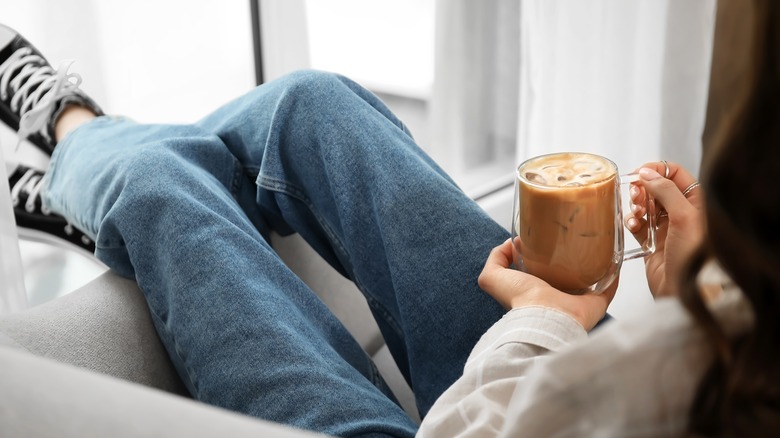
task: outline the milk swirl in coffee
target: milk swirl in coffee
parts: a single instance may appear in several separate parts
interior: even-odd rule
[[[575,293],[582,291],[616,270],[616,259],[619,246],[616,234],[617,208],[617,169],[611,161],[595,155],[580,153],[564,153],[544,156],[529,160],[518,169],[517,204],[517,215],[514,220],[515,234],[514,247],[516,252],[515,259],[521,264],[520,268],[543,279],[558,289]]]
[[[543,156],[526,163],[522,170],[525,179],[538,185],[557,187],[579,187],[603,181],[615,175],[615,167],[607,160],[598,156],[572,153]]]

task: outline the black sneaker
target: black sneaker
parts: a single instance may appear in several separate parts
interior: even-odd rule
[[[9,185],[11,189],[11,196],[16,222],[21,237],[65,247],[70,244],[94,254],[95,248],[94,242],[90,238],[67,222],[63,217],[53,214],[42,205],[39,194],[43,172],[19,164],[9,178]]]
[[[37,49],[14,30],[0,23],[0,119],[19,135],[19,142],[27,139],[50,156],[56,143],[54,135],[54,123],[67,104],[79,105],[87,108],[99,115],[103,114],[100,108],[78,88],[81,81],[80,76],[74,73],[67,74],[70,63],[63,64],[58,71],[53,69]]]

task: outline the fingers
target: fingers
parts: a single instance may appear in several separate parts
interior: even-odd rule
[[[510,268],[513,261],[513,242],[509,239],[490,252],[483,269],[478,279],[479,286],[489,295],[507,309],[532,305],[536,305],[558,309],[572,316],[587,329],[592,328],[601,318],[615,294],[617,287],[617,280],[601,294],[570,295],[554,288],[542,280],[530,274]]]
[[[641,168],[650,169],[656,172],[660,176],[673,182],[681,192],[696,180],[686,169],[676,163],[670,162],[651,162],[643,165],[637,173],[641,173]],[[668,165],[669,171],[668,176],[665,176],[667,164]]]
[[[581,323],[586,330],[592,329],[603,317],[616,294],[619,284],[619,278],[617,278],[609,287],[599,294],[587,294],[575,297],[579,300],[576,308],[573,308],[574,317]]]
[[[694,208],[690,201],[681,192],[690,184],[695,181],[690,175],[679,177],[677,181],[664,178],[656,171],[650,168],[643,168],[638,171],[642,182],[644,189],[655,199],[656,203],[662,205],[669,216],[671,221],[673,217],[690,214],[690,210]],[[678,187],[682,184],[682,188]]]
[[[646,211],[646,201],[645,200],[647,196],[644,188],[636,183],[632,183],[630,187],[630,200],[631,214],[626,215],[625,222],[626,227],[634,234],[646,235],[646,229],[647,222],[644,218]]]
[[[631,189],[632,214],[626,218],[626,226],[640,242],[647,234],[647,222],[644,218],[646,211],[645,207],[648,194],[655,199],[656,209],[662,218],[671,214],[679,218],[690,214],[690,207],[700,208],[703,201],[701,190],[696,180],[687,170],[675,163],[654,162],[647,163],[637,171],[640,177],[640,183],[632,185]],[[667,172],[668,165],[668,178],[663,177]]]
[[[511,239],[508,239],[500,245],[492,249],[485,264],[485,269],[507,269],[512,263],[512,244]]]
[[[483,269],[478,278],[478,283],[481,288],[504,307],[508,309],[513,307],[512,302],[517,296],[526,295],[535,288],[535,283],[542,281],[530,275],[510,268],[512,261],[512,241],[509,239],[490,252]]]
[[[481,288],[487,292],[489,292],[495,288],[495,284],[497,280],[497,276],[501,275],[502,271],[509,268],[512,262],[512,244],[511,239],[508,239],[500,245],[492,249],[486,261],[482,271],[478,279],[478,283]]]

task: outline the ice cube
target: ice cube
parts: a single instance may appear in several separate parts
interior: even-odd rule
[[[537,173],[533,172],[526,172],[525,174],[525,178],[529,181],[540,184],[547,184],[547,182],[545,178],[541,175]]]

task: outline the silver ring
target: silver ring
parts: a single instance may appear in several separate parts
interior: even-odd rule
[[[669,163],[665,160],[661,160],[661,163],[664,165],[665,169],[664,178],[668,179],[670,175],[670,168]]]
[[[684,195],[683,196],[687,197],[687,196],[691,191],[700,186],[700,185],[699,181],[694,181],[694,182],[684,189],[682,193]]]

